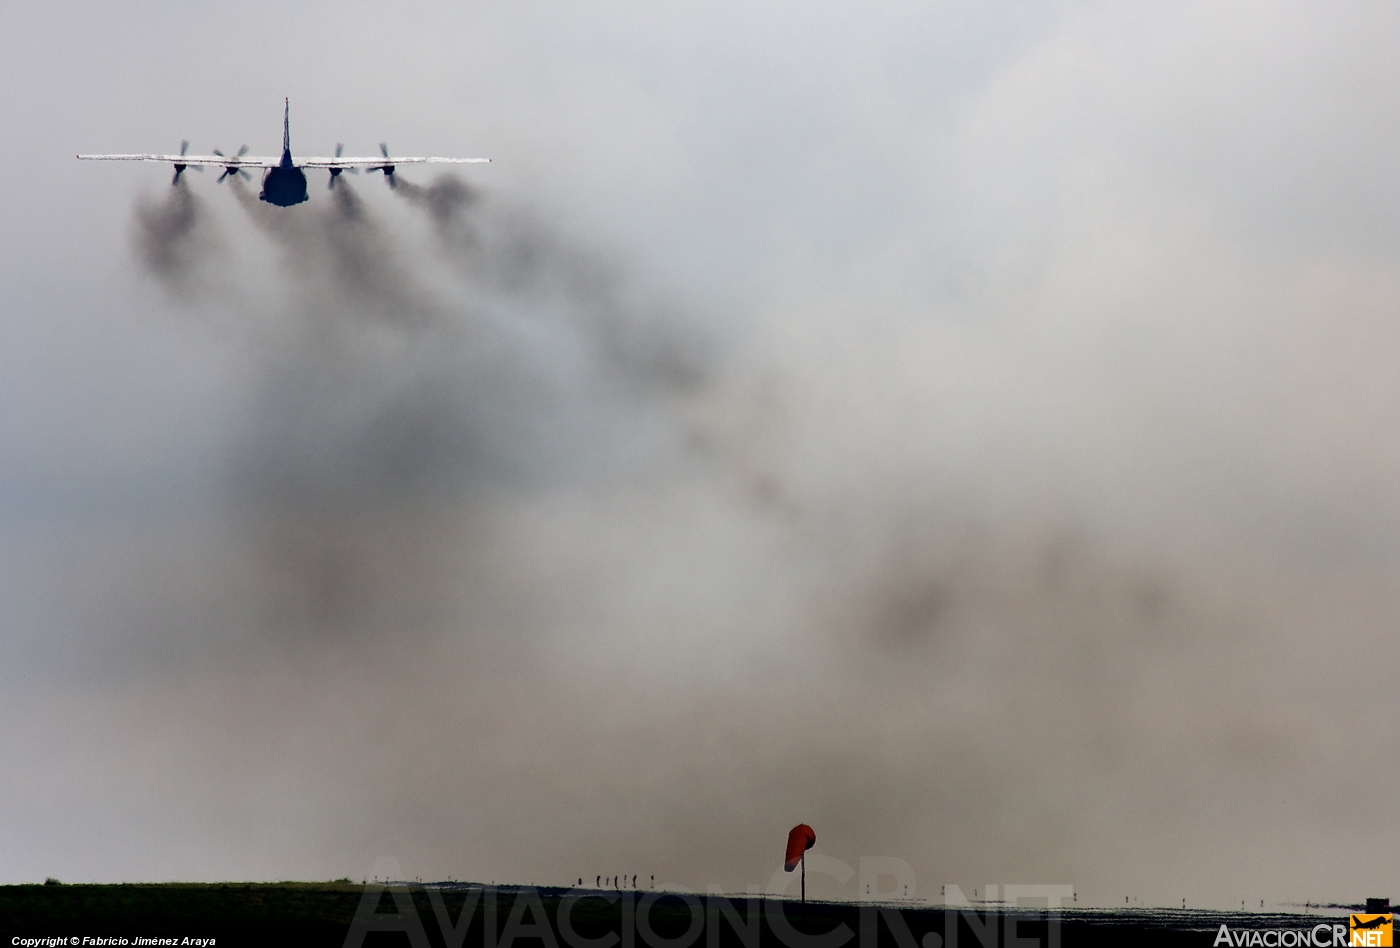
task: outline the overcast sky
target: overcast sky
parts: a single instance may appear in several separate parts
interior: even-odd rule
[[[906,859],[925,898],[945,884],[1073,883],[1083,904],[1350,901],[1391,891],[1400,863],[1382,835],[1393,814],[1393,633],[1400,615],[1400,322],[1398,10],[1383,3],[516,3],[256,3],[221,10],[164,2],[0,5],[0,124],[11,160],[0,182],[0,704],[10,724],[0,736],[0,882],[363,877],[386,855],[412,876],[553,885],[620,872],[692,887],[768,885],[790,825],[810,822],[826,855]],[[75,162],[75,153],[278,149],[282,97],[290,97],[294,153],[489,155],[460,175],[405,168],[397,192],[367,174],[334,191],[313,171],[308,205],[278,210],[206,170],[171,189],[169,166]],[[855,897],[855,884],[813,879],[818,894]]]

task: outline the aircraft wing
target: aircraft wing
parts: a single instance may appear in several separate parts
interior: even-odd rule
[[[102,160],[153,161],[188,166],[199,166],[261,168],[273,168],[280,164],[280,158],[267,157],[202,155],[117,154],[111,155],[80,155],[75,156],[81,160]]]
[[[487,158],[416,157],[321,157],[293,158],[294,164],[298,167],[324,169],[355,169],[377,170],[387,167],[392,168],[399,165],[428,163],[447,164],[488,163],[492,160]]]

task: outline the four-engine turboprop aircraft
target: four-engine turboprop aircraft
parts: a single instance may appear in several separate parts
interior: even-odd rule
[[[329,173],[328,187],[333,187],[338,176],[344,172],[357,173],[359,169],[382,172],[391,187],[396,186],[394,175],[397,165],[429,163],[465,164],[490,162],[487,158],[412,157],[390,157],[385,143],[380,145],[381,157],[341,157],[343,146],[337,145],[334,157],[294,158],[291,153],[289,127],[289,99],[284,104],[284,130],[282,154],[280,158],[246,157],[246,144],[233,156],[226,156],[215,148],[213,155],[187,155],[188,141],[182,143],[179,155],[131,154],[109,155],[77,155],[81,160],[121,160],[170,162],[175,170],[171,185],[178,184],[181,175],[189,166],[201,171],[204,166],[220,166],[225,169],[217,181],[236,175],[249,179],[248,168],[266,169],[259,197],[262,201],[284,207],[305,202],[308,198],[304,168],[326,169]]]

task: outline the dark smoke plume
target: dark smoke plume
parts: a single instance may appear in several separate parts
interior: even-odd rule
[[[714,341],[704,338],[686,319],[677,305],[646,294],[636,285],[630,285],[612,264],[551,228],[529,209],[500,203],[449,173],[425,187],[401,180],[394,193],[427,212],[446,256],[457,273],[480,290],[495,297],[523,303],[581,335],[609,365],[610,371],[645,393],[693,394],[705,386],[712,362]]]
[[[406,181],[399,181],[395,190],[404,198],[427,211],[446,242],[458,242],[470,237],[462,232],[465,212],[472,206],[481,203],[483,194],[455,175],[445,174],[440,176],[431,184],[425,187]]]
[[[178,297],[189,298],[205,287],[209,276],[206,267],[221,245],[211,226],[207,208],[182,177],[160,200],[145,197],[138,201],[135,211],[132,232],[138,258],[151,274]]]
[[[243,183],[233,180],[233,193],[255,226],[274,241],[279,251],[279,262],[289,280],[288,288],[298,295],[297,328],[315,328],[332,333],[357,331],[354,325],[365,322],[406,328],[419,327],[433,321],[436,312],[426,293],[397,256],[393,244],[348,182],[339,181],[329,200],[288,209],[265,204]]]
[[[459,589],[473,580],[445,575],[441,561],[474,544],[478,530],[463,512],[493,495],[580,488],[654,475],[659,454],[677,456],[695,443],[684,404],[702,393],[715,352],[687,320],[630,288],[617,270],[523,211],[500,208],[456,178],[442,178],[426,189],[401,181],[398,193],[428,213],[448,267],[437,269],[408,257],[392,227],[342,177],[327,198],[287,210],[262,203],[252,188],[233,178],[229,189],[248,220],[275,248],[271,278],[284,290],[269,312],[247,311],[246,347],[257,377],[233,445],[227,482],[259,586],[241,623],[283,643],[355,637],[392,625],[401,632],[442,627],[461,607]],[[188,190],[180,187],[166,218],[165,259],[184,261],[195,208]],[[200,300],[216,305],[238,304],[207,285]],[[152,212],[142,207],[137,216],[149,231]],[[155,276],[165,276],[149,257],[142,257]]]

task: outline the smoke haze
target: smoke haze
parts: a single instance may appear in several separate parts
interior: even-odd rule
[[[1324,18],[1304,5],[1129,11],[1097,4],[808,11],[797,6],[576,9],[542,3],[453,13],[428,5],[371,33],[339,22],[276,80],[293,85],[293,150],[316,153],[339,121],[416,153],[493,155],[470,179],[402,171],[392,193],[374,176],[311,179],[311,202],[289,210],[259,203],[255,183],[189,178],[169,189],[155,168],[61,167],[51,208],[6,184],[27,238],[7,234],[11,418],[3,542],[4,708],[15,722],[0,744],[16,778],[0,799],[0,876],[10,879],[358,878],[389,854],[412,876],[558,884],[621,872],[692,887],[768,885],[789,826],[809,822],[824,854],[905,858],[930,899],[942,884],[1073,883],[1085,905],[1351,900],[1384,893],[1398,866],[1380,838],[1397,769],[1384,750],[1396,712],[1388,660],[1397,616],[1397,249],[1391,46],[1400,24],[1389,8],[1361,3]],[[169,104],[107,118],[91,105],[64,134],[99,152],[200,133],[213,86],[200,82]],[[343,55],[420,71],[422,96],[353,98],[313,77]],[[207,137],[263,128],[274,91],[258,85],[213,117]],[[13,11],[9,27],[100,51],[93,34]],[[214,64],[254,43],[238,29],[201,51]],[[7,96],[7,115],[52,137],[47,120]],[[854,886],[814,877],[816,895],[854,897]],[[203,24],[177,19],[169,36],[203,36]]]

